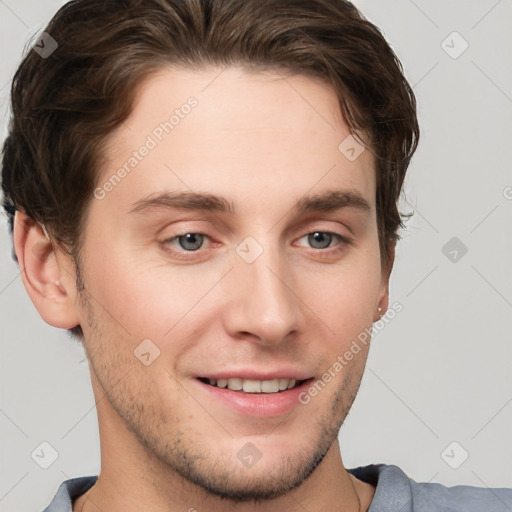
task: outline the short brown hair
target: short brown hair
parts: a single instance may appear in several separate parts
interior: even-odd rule
[[[169,64],[191,67],[240,65],[249,68],[273,69],[320,78],[332,85],[338,94],[341,111],[353,133],[362,133],[377,162],[377,218],[381,253],[384,263],[389,262],[402,223],[397,203],[407,168],[418,143],[419,132],[414,95],[403,74],[400,62],[378,29],[347,0],[74,0],[60,9],[45,30],[58,44],[58,48],[45,59],[32,49],[24,58],[14,77],[12,88],[12,116],[3,150],[2,175],[3,202],[12,232],[14,211],[19,209],[45,226],[59,245],[76,258],[81,246],[82,228],[98,177],[105,138],[130,115],[137,86],[154,72]]]

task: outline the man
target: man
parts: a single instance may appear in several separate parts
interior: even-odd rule
[[[15,76],[12,103],[13,117],[3,153],[2,186],[24,284],[43,320],[80,338],[87,354],[99,420],[102,459],[100,476],[65,481],[47,511],[216,510],[346,510],[501,510],[512,505],[511,490],[452,487],[411,482],[399,468],[381,465],[346,470],[336,436],[357,394],[370,344],[362,335],[388,310],[388,285],[400,221],[396,203],[419,136],[414,97],[397,60],[379,32],[349,2],[326,0],[289,1],[172,0],[120,1],[78,0],[63,7],[46,28],[42,43],[56,46],[43,65],[35,50],[28,54]],[[339,357],[354,347],[352,358]]]

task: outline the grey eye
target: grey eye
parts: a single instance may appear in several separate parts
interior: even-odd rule
[[[187,233],[187,234],[176,237],[177,242],[178,241],[181,248],[187,251],[195,251],[199,249],[203,245],[204,239],[204,235],[196,233]]]
[[[333,238],[333,234],[324,232],[313,232],[308,235],[308,243],[314,248],[319,249],[323,249],[329,247],[331,243]]]

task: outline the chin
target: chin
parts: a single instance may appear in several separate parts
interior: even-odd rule
[[[273,460],[264,461],[263,457],[251,467],[243,467],[242,464],[229,468],[213,465],[208,470],[206,461],[196,467],[189,467],[187,473],[181,472],[181,476],[209,494],[233,503],[260,502],[275,499],[285,495],[302,484],[313,472],[323,459],[326,454],[317,454],[304,460],[298,460],[296,456],[285,459],[273,457]]]
[[[191,446],[188,450],[184,450],[184,444],[179,443],[182,449],[177,451],[175,446],[172,452],[160,452],[160,459],[169,468],[179,474],[182,478],[208,494],[233,503],[258,502],[275,499],[285,495],[305,482],[318,467],[337,438],[338,427],[324,427],[323,429],[304,431],[300,437],[279,435],[275,432],[267,435],[233,438],[227,444],[215,443],[215,449],[204,448],[200,450]]]

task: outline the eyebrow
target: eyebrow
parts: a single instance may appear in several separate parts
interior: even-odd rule
[[[183,192],[172,193],[168,191],[159,194],[146,197],[134,203],[129,213],[142,213],[155,209],[178,209],[206,211],[234,215],[236,211],[235,205],[229,199],[209,193]],[[330,212],[345,208],[353,208],[363,211],[371,211],[370,203],[358,192],[353,190],[332,190],[314,195],[307,195],[299,200],[295,206],[295,210],[300,214],[323,211]]]

